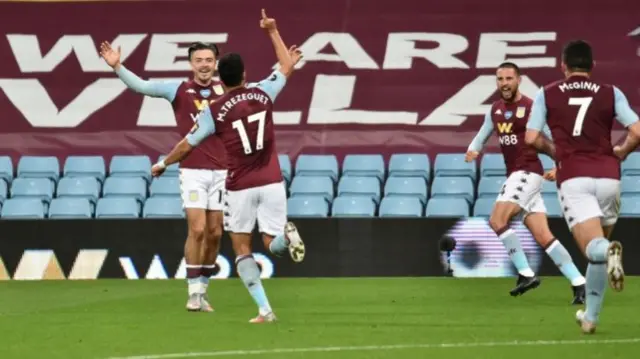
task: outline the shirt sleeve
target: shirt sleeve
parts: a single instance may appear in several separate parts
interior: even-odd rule
[[[550,140],[554,139],[552,137],[552,135],[549,126],[546,124],[545,124],[542,131],[543,131],[544,135]]]
[[[213,117],[211,112],[210,107],[206,106],[204,110],[200,112],[194,125],[190,132],[187,134],[186,139],[189,144],[194,147],[198,145],[205,139],[215,133],[215,125]]]
[[[480,152],[483,148],[486,143],[492,132],[494,127],[491,118],[491,110],[486,113],[483,124],[477,134],[472,141],[468,148],[468,151]]]
[[[546,125],[547,117],[547,111],[544,93],[544,89],[540,89],[536,95],[534,100],[529,118],[527,125],[527,129],[539,131],[543,131]]]
[[[177,92],[177,90],[181,83],[181,81],[160,81],[144,80],[139,77],[121,65],[116,73],[121,80],[131,89],[136,92],[147,96],[164,98],[170,102],[173,102]]]
[[[259,88],[267,94],[271,99],[273,103],[275,100],[286,84],[287,79],[279,70],[275,70],[270,76],[263,80],[258,83],[255,87]]]
[[[614,86],[614,106],[616,118],[623,126],[628,127],[638,121],[639,119],[638,115],[631,108],[625,95],[618,88]]]

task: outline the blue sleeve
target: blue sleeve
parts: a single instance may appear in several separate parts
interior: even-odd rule
[[[545,124],[542,131],[546,137],[550,140],[553,140],[551,132],[549,126],[546,124]]]
[[[273,103],[286,84],[286,78],[279,70],[275,70],[271,75],[257,84],[256,87],[262,89],[271,99]]]
[[[616,118],[623,126],[628,127],[638,121],[639,119],[638,115],[631,108],[624,94],[618,88],[614,86],[614,106]]]
[[[191,131],[187,134],[186,139],[189,144],[194,147],[198,145],[205,139],[211,135],[215,133],[215,125],[213,117],[209,105],[204,110],[200,112],[194,125]]]
[[[527,129],[542,131],[546,125],[547,115],[547,110],[545,101],[544,90],[540,89],[537,94],[534,100],[529,118],[527,125]]]
[[[486,143],[492,132],[494,127],[491,117],[490,111],[486,113],[483,124],[471,143],[468,148],[468,151],[473,151],[480,152],[483,148]]]
[[[136,92],[147,96],[164,98],[170,102],[174,100],[177,90],[181,83],[181,81],[147,81],[142,79],[121,65],[116,73],[121,80],[131,89]]]

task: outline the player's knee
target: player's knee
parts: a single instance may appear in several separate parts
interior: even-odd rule
[[[192,241],[199,242],[203,242],[205,238],[205,233],[206,229],[204,224],[200,225],[192,225],[189,229],[189,237]]]
[[[489,220],[489,225],[494,232],[500,231],[508,225],[508,217],[506,218],[497,214],[492,214]]]
[[[219,242],[222,236],[223,232],[222,227],[218,225],[219,226],[216,226],[208,227],[207,232],[207,237],[208,241],[217,243],[218,242]]]

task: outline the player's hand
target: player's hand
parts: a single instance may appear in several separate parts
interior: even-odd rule
[[[479,152],[475,151],[467,151],[465,155],[465,161],[467,162],[471,162],[476,159],[479,155]]]
[[[166,168],[158,164],[155,164],[152,166],[151,173],[153,177],[158,177],[162,175],[165,172]]]
[[[289,54],[294,66],[300,61],[303,57],[301,50],[295,45],[294,45],[289,48]]]
[[[621,161],[625,160],[626,156],[627,155],[623,152],[621,147],[619,146],[614,146],[613,151],[614,153]]]
[[[272,18],[267,17],[265,9],[261,9],[261,14],[260,27],[270,32],[273,31],[277,30],[276,20]]]
[[[546,180],[551,181],[555,181],[556,179],[556,173],[557,169],[555,168],[554,168],[544,173],[543,178]]]
[[[108,65],[116,70],[116,67],[120,65],[120,60],[121,56],[120,47],[116,49],[112,48],[109,42],[104,41],[100,46],[100,53],[101,57],[105,60]]]

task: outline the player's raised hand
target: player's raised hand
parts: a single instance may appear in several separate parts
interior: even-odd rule
[[[151,169],[151,173],[153,177],[158,177],[162,175],[165,172],[166,168],[158,164],[154,164]]]
[[[261,9],[261,14],[260,27],[268,31],[273,31],[277,29],[276,20],[267,16],[266,13],[265,9]]]
[[[552,169],[544,173],[543,178],[546,180],[551,181],[555,181],[556,179],[556,173],[557,169],[555,168]]]
[[[120,60],[121,56],[120,47],[116,49],[112,48],[111,44],[105,41],[101,43],[100,48],[100,55],[106,62],[109,66],[115,69],[120,64]]]
[[[614,146],[613,151],[616,156],[622,161],[623,160],[625,160],[626,156],[626,155],[622,150],[621,146]]]
[[[289,48],[289,54],[293,63],[294,67],[303,57],[303,55],[300,49],[295,45],[294,45]]]
[[[467,151],[465,155],[465,160],[466,162],[470,162],[474,160],[478,157],[479,153],[480,152],[474,151]]]

